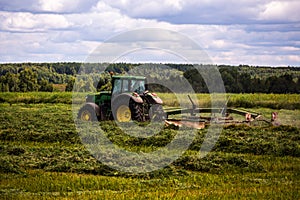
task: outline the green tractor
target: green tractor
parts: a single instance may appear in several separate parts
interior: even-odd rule
[[[112,91],[103,91],[99,93],[95,94],[91,94],[86,97],[86,102],[80,109],[77,117],[84,121],[94,121],[115,120],[119,122],[123,122],[136,121],[140,122],[153,120],[158,121],[163,121],[166,116],[163,110],[162,105],[162,100],[154,93],[148,92],[147,87],[146,78],[141,76],[112,76]]]
[[[277,119],[277,113],[273,113],[271,121],[265,120],[259,113],[255,113],[243,110],[239,110],[234,108],[227,108],[226,106],[219,108],[197,108],[195,104],[189,95],[188,96],[191,102],[192,108],[169,108],[164,111],[162,106],[163,102],[156,94],[148,91],[147,86],[146,78],[142,76],[112,76],[112,87],[111,91],[103,91],[99,93],[87,95],[85,104],[80,109],[77,117],[83,121],[95,121],[114,120],[120,122],[126,122],[135,121],[140,122],[151,121],[155,121],[159,122],[164,121],[166,125],[185,126],[201,129],[211,123],[237,124],[244,123],[248,124],[256,121],[260,121],[275,125],[278,124]],[[245,117],[245,120],[234,120],[230,114],[240,115]],[[210,116],[202,116],[201,113],[210,113]],[[178,118],[168,118],[171,116],[174,116]],[[218,112],[222,116],[216,115]],[[180,119],[177,115],[181,115]]]

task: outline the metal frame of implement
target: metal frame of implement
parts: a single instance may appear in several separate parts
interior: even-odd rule
[[[167,126],[172,124],[179,127],[186,126],[200,129],[205,128],[205,126],[211,123],[222,124],[235,124],[248,123],[257,120],[261,117],[261,114],[247,111],[233,108],[227,108],[226,105],[222,108],[197,108],[189,95],[188,97],[191,102],[193,108],[186,108],[182,109],[180,108],[176,108],[164,109],[167,116],[165,122]],[[235,114],[246,117],[244,121],[237,121],[232,118],[229,114]],[[170,116],[175,115],[179,115],[181,114],[191,114],[188,116],[182,115],[179,119],[174,118],[170,118]],[[211,113],[211,116],[201,116],[201,113]],[[262,120],[268,123],[272,123],[273,119],[272,118],[270,122],[266,120]],[[228,103],[229,97],[226,103]]]

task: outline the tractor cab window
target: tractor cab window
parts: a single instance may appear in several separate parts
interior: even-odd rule
[[[131,83],[131,91],[134,92],[139,93],[137,94],[142,94],[145,90],[145,81],[143,80],[132,80]]]
[[[114,82],[113,88],[113,92],[111,93],[116,94],[122,93],[121,92],[121,80],[120,79],[116,79]]]
[[[112,93],[113,95],[118,94],[131,92],[135,92],[139,94],[142,94],[145,90],[145,80],[131,79],[133,80],[127,79],[115,79],[113,83],[113,89]]]
[[[124,79],[123,81],[122,88],[122,92],[128,92],[129,90],[129,80]]]

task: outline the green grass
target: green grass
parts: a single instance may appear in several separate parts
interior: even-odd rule
[[[249,108],[257,108],[264,107],[262,108],[281,109],[287,109],[291,110],[296,109],[300,109],[300,94],[260,94],[254,93],[256,94],[228,94],[229,97],[230,95],[230,99],[228,103],[228,106]]]
[[[300,109],[300,94],[260,94],[254,93],[256,94],[227,94],[224,96],[226,100],[229,98],[227,106],[230,107],[256,108],[261,108],[261,107],[265,108],[278,109],[287,109],[291,110],[296,109]],[[180,101],[184,105],[191,105],[191,104],[187,96],[189,94],[163,94],[157,93],[163,100],[166,106],[172,106],[176,107],[180,105]],[[218,96],[222,96],[222,94],[216,94],[212,97],[208,94],[196,94],[198,102],[194,100],[200,107],[211,107],[211,99],[214,98],[213,100],[218,103]]]
[[[118,177],[98,176],[86,174],[64,173],[33,171],[29,171],[27,177],[23,177],[18,175],[2,175],[3,180],[2,191],[3,197],[8,197],[16,199],[28,199],[51,198],[72,199],[76,198],[85,199],[200,199],[263,199],[299,199],[299,174],[296,176],[286,168],[286,162],[293,162],[289,166],[300,164],[289,158],[278,158],[275,160],[263,161],[271,166],[276,165],[276,169],[271,167],[267,169],[270,173],[245,173],[241,174],[233,173],[216,174],[208,173],[201,173],[190,171],[184,176],[175,176],[147,179],[124,177]],[[256,157],[257,160],[265,160],[260,157]]]
[[[16,92],[3,92],[5,93],[0,93],[0,102],[3,103],[8,103],[12,104],[17,103],[33,104],[40,103],[66,103],[71,104],[72,102],[72,92],[30,92],[26,93]]]
[[[231,107],[258,108],[285,109],[292,110],[296,109],[300,109],[300,94],[225,94],[227,99],[229,96],[228,106]],[[0,93],[0,103],[8,103],[12,104],[17,103],[33,104],[40,103],[61,103],[72,104],[72,92],[38,92],[18,93],[6,92],[4,93]],[[164,102],[164,105],[170,107],[177,107],[180,105],[184,107],[191,106],[191,104],[187,96],[189,94],[182,94],[162,93],[158,93],[158,96],[161,97]],[[196,102],[194,98],[195,103],[201,107],[211,107],[211,98],[210,94],[196,94],[197,100]],[[219,94],[214,94],[214,101],[219,102],[218,96],[223,96]],[[84,99],[85,93],[81,94],[76,96]],[[225,105],[223,101],[220,105],[221,106]],[[78,102],[78,99],[73,100]]]
[[[207,130],[198,130],[195,139],[189,149],[177,160],[170,165],[160,170],[144,174],[130,174],[119,172],[104,165],[95,159],[82,144],[75,127],[71,111],[71,104],[60,103],[56,104],[43,103],[35,104],[12,104],[2,103],[0,109],[0,199],[121,199],[300,199],[300,144],[300,131],[298,127],[285,125],[277,127],[271,127],[267,125],[250,127],[245,125],[225,127],[212,152],[201,160],[197,155],[206,134]],[[151,138],[136,138],[125,134],[111,122],[101,122],[102,128],[107,131],[107,136],[117,145],[131,151],[151,152],[168,144],[179,131],[167,127]],[[290,113],[299,114],[299,110],[292,111],[283,109],[281,118]],[[264,108],[253,108],[256,112],[268,113],[272,109]],[[178,130],[188,134],[190,129]],[[123,159],[124,163],[131,161]]]

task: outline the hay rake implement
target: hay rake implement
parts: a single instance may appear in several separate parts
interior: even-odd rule
[[[227,108],[226,105],[221,108],[200,108],[202,107],[197,108],[189,95],[187,96],[191,102],[192,106],[191,108],[172,108],[164,109],[166,114],[166,118],[165,122],[166,126],[172,125],[180,127],[185,126],[200,129],[202,129],[211,124],[229,125],[232,124],[248,124],[246,125],[258,124],[255,122],[261,122],[273,125],[278,125],[278,114],[274,111],[271,116],[271,120],[265,119],[261,114],[240,109],[232,108]],[[228,103],[229,97],[226,103]]]

